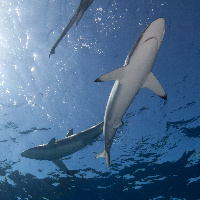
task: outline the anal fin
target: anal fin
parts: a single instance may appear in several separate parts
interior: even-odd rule
[[[95,157],[97,158],[101,157],[105,157],[105,149],[104,149]]]

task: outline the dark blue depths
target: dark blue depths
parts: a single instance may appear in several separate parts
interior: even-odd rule
[[[200,193],[199,189],[200,181],[189,182],[189,179],[200,176],[199,163],[191,167],[185,167],[188,163],[188,159],[195,154],[195,151],[186,152],[177,162],[167,162],[163,164],[159,164],[139,163],[136,165],[128,167],[122,170],[116,175],[111,175],[108,173],[100,174],[102,178],[78,178],[73,175],[79,172],[71,170],[70,177],[65,177],[61,178],[57,177],[40,179],[36,179],[33,175],[29,174],[24,176],[20,175],[18,171],[13,172],[8,176],[11,179],[18,184],[13,188],[9,183],[5,182],[1,185],[0,199],[16,199],[20,197],[23,199],[91,199],[95,198],[98,199],[120,199],[124,198],[129,199],[199,199]],[[134,178],[130,179],[124,178],[124,174],[134,175]],[[137,181],[142,182],[142,186],[140,189],[136,184]],[[88,168],[83,171],[83,173],[92,170]],[[148,170],[142,171],[137,171],[139,168]],[[60,185],[54,186],[55,181],[54,179],[57,179],[56,183]],[[158,177],[164,177],[163,180]]]

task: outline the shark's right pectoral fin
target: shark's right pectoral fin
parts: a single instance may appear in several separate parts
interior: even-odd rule
[[[163,88],[157,79],[152,72],[151,72],[145,82],[142,87],[144,88],[148,88],[156,94],[162,98],[166,100],[167,100],[167,96]]]
[[[55,159],[57,160],[52,160],[52,161],[55,165],[59,167],[59,169],[67,173],[69,173],[69,171],[61,159]]]
[[[122,68],[119,68],[106,74],[105,74],[102,76],[96,79],[95,82],[101,82],[113,80],[119,80],[119,82],[124,73],[125,67],[120,67]]]

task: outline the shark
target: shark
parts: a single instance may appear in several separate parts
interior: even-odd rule
[[[105,81],[116,80],[110,94],[107,104],[104,117],[103,136],[104,134],[104,149],[96,157],[105,157],[108,168],[110,165],[110,149],[116,132],[119,126],[123,126],[122,119],[129,106],[141,88],[148,88],[163,99],[167,100],[167,96],[166,93],[158,80],[152,72],[152,68],[157,57],[157,55],[163,40],[165,32],[165,22],[164,18],[159,18],[154,21],[148,26],[146,28],[139,37],[130,51],[127,57],[123,66],[100,77],[95,80],[95,82],[101,82]]]
[[[81,1],[77,10],[71,19],[68,24],[65,28],[60,36],[51,49],[49,55],[49,59],[51,55],[51,54],[55,54],[55,50],[58,45],[63,38],[67,33],[71,27],[72,27],[75,22],[76,22],[76,26],[78,25],[84,13],[93,2],[95,0],[81,0]]]
[[[55,140],[55,138],[53,138],[46,144],[40,145],[29,149],[22,152],[21,156],[26,158],[40,160],[47,160],[51,161],[63,171],[68,173],[68,170],[64,163],[63,164],[62,158],[69,155],[74,153],[82,149],[93,142],[95,138],[103,132],[103,122],[100,123],[88,129],[78,133],[74,134],[73,133],[73,129],[71,129],[68,133],[65,138],[59,140]]]

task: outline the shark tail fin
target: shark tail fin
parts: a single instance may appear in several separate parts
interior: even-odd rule
[[[123,67],[121,67],[115,70],[105,74],[102,76],[96,79],[95,82],[100,82],[113,80],[117,80],[121,81],[120,80],[124,73],[123,73],[125,69],[124,65]]]
[[[148,88],[156,94],[162,98],[166,100],[167,100],[167,96],[163,88],[157,79],[152,72],[151,72],[148,77],[146,81],[145,82],[142,87],[144,88]]]

